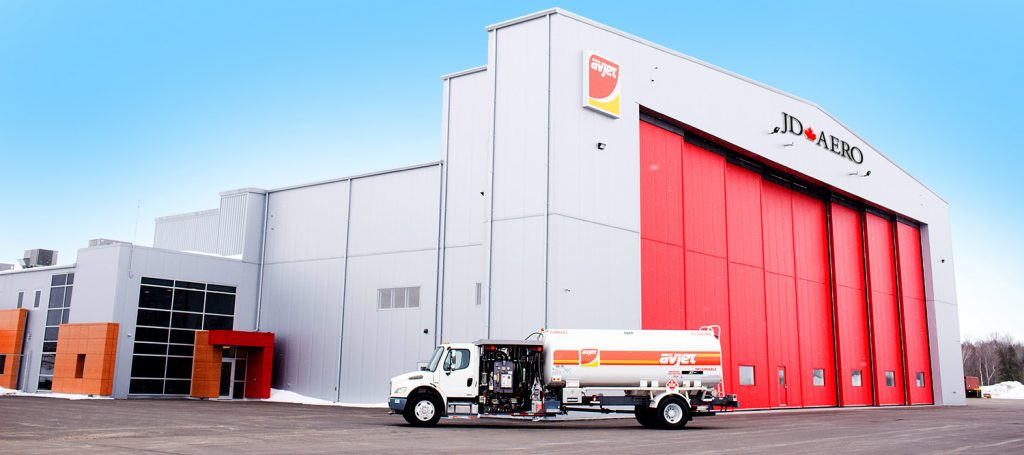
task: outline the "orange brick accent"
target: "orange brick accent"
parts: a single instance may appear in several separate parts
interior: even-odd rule
[[[17,389],[18,374],[21,360],[24,336],[28,313],[29,309],[20,309],[0,310],[0,353],[6,356],[4,368],[4,374],[0,374],[0,387],[11,389]]]
[[[79,324],[61,324],[59,331],[52,389],[53,392],[99,395],[111,395],[116,357],[117,339],[119,325],[115,323],[81,323]],[[85,354],[84,374],[82,378],[75,378],[78,354]]]
[[[210,344],[209,339],[210,331],[197,331],[195,339],[191,391],[191,396],[201,398],[218,398],[220,393],[220,377],[223,351],[221,346]]]

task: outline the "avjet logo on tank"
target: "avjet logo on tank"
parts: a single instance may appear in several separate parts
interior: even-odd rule
[[[857,164],[862,164],[864,158],[863,153],[859,147],[853,146],[847,142],[832,135],[828,135],[825,131],[819,129],[816,133],[811,126],[805,128],[801,121],[797,118],[784,112],[782,126],[774,129],[773,133],[789,133],[798,136],[802,136],[816,145]]]

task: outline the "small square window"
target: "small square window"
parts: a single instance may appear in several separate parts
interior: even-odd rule
[[[392,308],[398,309],[407,307],[406,288],[395,288],[391,290],[393,299],[392,302]]]
[[[419,308],[419,295],[420,287],[410,287],[405,289],[405,303],[407,308]]]
[[[482,283],[477,282],[476,284],[475,282],[475,306],[481,306],[482,304]]]
[[[916,386],[919,387],[924,387],[925,385],[925,376],[924,372],[917,372],[916,375]]]
[[[812,369],[812,382],[813,386],[825,386],[825,376],[824,369]]]
[[[741,365],[739,368],[739,385],[755,385],[754,366],[748,366]]]
[[[886,386],[891,387],[895,387],[895,372],[893,371],[887,371],[886,370],[885,375]]]
[[[862,387],[862,377],[861,370],[851,370],[851,385],[855,387]]]
[[[390,309],[392,306],[392,289],[378,289],[378,309]]]

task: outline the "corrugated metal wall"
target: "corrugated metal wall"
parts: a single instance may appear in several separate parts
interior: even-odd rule
[[[195,251],[242,258],[245,262],[258,262],[262,240],[262,229],[265,191],[255,189],[240,189],[221,193],[220,207],[216,209],[157,218],[154,239],[154,247],[182,251]]]
[[[194,251],[212,253],[216,253],[218,245],[219,225],[219,208],[192,213],[156,218],[155,223],[153,246],[157,248],[185,251]]]

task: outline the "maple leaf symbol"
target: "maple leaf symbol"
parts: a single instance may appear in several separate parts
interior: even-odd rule
[[[809,126],[804,132],[804,133],[808,140],[813,141],[815,140],[817,136]]]

